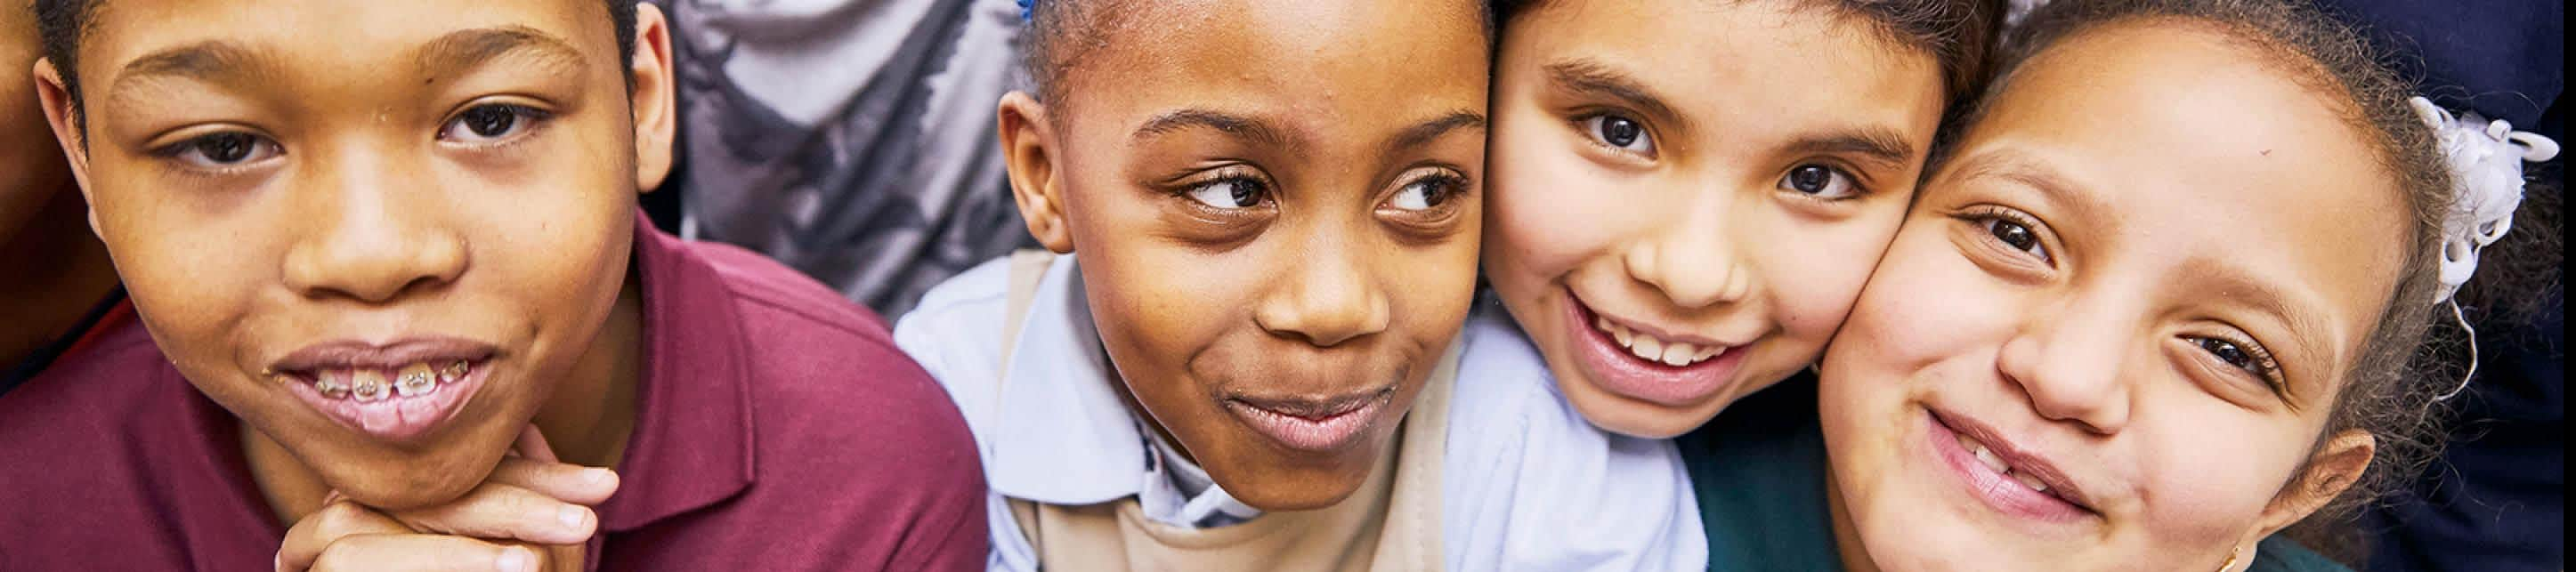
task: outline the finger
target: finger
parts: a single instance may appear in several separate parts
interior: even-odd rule
[[[327,547],[310,569],[315,572],[368,571],[397,572],[537,572],[541,565],[539,553],[523,546],[506,546],[466,537],[416,534],[369,534],[345,537]]]
[[[394,512],[388,515],[415,530],[497,540],[517,540],[542,544],[576,544],[585,542],[596,529],[596,514],[587,507],[563,501],[525,488],[486,481],[455,501],[421,509]]]
[[[366,534],[396,534],[413,532],[393,519],[354,503],[346,502],[334,502],[296,522],[286,534],[275,560],[277,571],[290,572],[307,569],[329,544],[346,536]]]
[[[524,428],[513,445],[513,451],[526,458],[547,462],[554,462],[558,460],[542,433],[533,423]]]
[[[563,501],[586,505],[598,505],[616,492],[620,482],[613,470],[564,463],[541,461],[523,457],[509,457],[502,460],[485,481],[510,485],[531,490]]]

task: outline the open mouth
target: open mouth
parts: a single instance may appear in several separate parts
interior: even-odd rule
[[[340,424],[387,442],[408,442],[429,434],[454,416],[487,379],[494,353],[488,346],[453,340],[421,340],[380,347],[344,343],[315,346],[298,352],[272,366],[273,379],[282,384],[302,402]]]
[[[1959,478],[1970,494],[2001,513],[2030,520],[2051,523],[2071,522],[2098,514],[2083,501],[2082,492],[2043,458],[2018,450],[1992,430],[1970,419],[1950,417],[1926,408],[1927,432],[1930,451]]]
[[[1683,339],[1596,313],[1569,289],[1565,292],[1568,327],[1573,330],[1577,354],[1593,381],[1601,388],[1626,397],[1671,406],[1685,406],[1702,401],[1727,386],[1743,361],[1742,347],[1695,338]]]
[[[1225,409],[1254,430],[1287,449],[1320,453],[1344,450],[1355,445],[1378,421],[1379,413],[1393,400],[1394,387],[1378,390],[1319,399],[1234,396],[1224,400]]]

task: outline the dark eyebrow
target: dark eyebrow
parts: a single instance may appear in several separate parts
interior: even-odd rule
[[[1487,124],[1486,116],[1478,113],[1460,110],[1451,112],[1438,118],[1408,127],[1389,140],[1388,151],[1395,152],[1422,146],[1431,142],[1450,132],[1465,129],[1483,130]]]
[[[436,77],[471,68],[488,61],[506,56],[530,57],[537,65],[565,68],[557,71],[563,73],[578,72],[586,63],[580,52],[560,38],[526,26],[511,25],[502,27],[461,30],[443,35],[418,48],[414,53],[415,63],[421,70]]]
[[[1855,155],[1890,168],[1901,168],[1914,158],[1916,152],[1913,145],[1892,129],[1872,126],[1840,131],[1802,136],[1789,147],[1792,152],[1800,154],[1835,155]]]
[[[2082,188],[2059,172],[2028,156],[2006,149],[1998,149],[1979,153],[1964,160],[1961,168],[1965,178],[1996,177],[2036,190],[2045,202],[2068,211],[2075,216],[2101,227],[2105,231],[2116,232],[2119,219],[2098,197],[2078,191]]]
[[[2274,283],[2261,280],[2233,261],[2224,257],[2195,259],[2196,274],[2213,285],[2216,292],[2226,293],[2254,312],[2280,321],[2288,339],[2288,349],[2296,353],[2286,355],[2302,357],[2300,366],[2312,365],[2314,358],[2331,358],[2311,332],[2327,331],[2311,307],[2294,302],[2300,300]],[[2286,397],[2296,397],[2298,388],[2291,373],[2293,366],[2282,351],[2283,347],[2266,343],[2266,351],[2270,353],[2282,375]],[[2245,335],[2254,336],[2254,332],[2246,331]],[[2327,371],[2330,376],[2337,372]]]
[[[118,84],[141,79],[174,78],[213,82],[244,76],[265,75],[267,67],[262,54],[251,49],[225,41],[211,40],[164,49],[143,56],[125,65],[118,75]]]
[[[1653,117],[1647,118],[1670,126],[1673,131],[1686,131],[1688,126],[1683,117],[1634,75],[1599,61],[1585,58],[1575,58],[1547,64],[1544,69],[1556,88],[1574,93],[1615,99]]]
[[[1161,114],[1147,121],[1132,134],[1132,139],[1145,139],[1191,128],[1205,128],[1212,129],[1274,147],[1294,147],[1293,141],[1281,130],[1260,119],[1201,109],[1184,109]]]

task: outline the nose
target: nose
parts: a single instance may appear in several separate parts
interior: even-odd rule
[[[2142,321],[2132,316],[2138,315],[2105,300],[2094,303],[2063,304],[2051,311],[2040,311],[1997,352],[1998,373],[2023,390],[2035,412],[2046,419],[2080,424],[2091,433],[2113,435],[2123,429],[2131,412],[2131,384],[2126,381],[2140,349]]]
[[[1317,347],[1330,347],[1387,330],[1391,314],[1388,297],[1363,259],[1369,256],[1364,246],[1347,244],[1345,239],[1333,236],[1320,236],[1301,251],[1320,255],[1296,257],[1279,267],[1285,270],[1276,284],[1255,307],[1255,322],[1274,335],[1298,339]]]
[[[284,260],[283,277],[288,287],[310,299],[344,298],[371,304],[389,303],[408,293],[439,288],[456,280],[467,265],[467,250],[461,237],[441,221],[440,207],[427,177],[355,156],[334,163],[310,162],[311,174],[296,191],[299,211],[291,224],[301,227]]]
[[[1683,308],[1700,308],[1739,301],[1750,295],[1753,289],[1753,273],[1746,271],[1730,234],[1739,226],[1731,218],[1736,209],[1724,204],[1734,193],[1717,193],[1720,205],[1714,208],[1693,208],[1690,215],[1667,219],[1627,246],[1621,257],[1625,269],[1633,279],[1655,288],[1677,306]]]

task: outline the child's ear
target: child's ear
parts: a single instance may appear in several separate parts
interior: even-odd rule
[[[1024,92],[1014,91],[1003,96],[997,108],[997,130],[1014,199],[1030,232],[1043,246],[1056,253],[1070,253],[1075,249],[1064,221],[1062,182],[1056,176],[1054,145],[1045,106]]]
[[[87,220],[94,234],[101,232],[94,198],[91,194],[87,148],[85,137],[77,109],[78,102],[73,101],[60,73],[49,58],[37,60],[33,71],[39,102],[45,117],[61,148],[86,204],[91,206],[87,209]]]
[[[2320,510],[2354,484],[2364,473],[2375,454],[2375,438],[2365,430],[2347,429],[2331,437],[2309,458],[2302,472],[2295,475],[2256,519],[2256,526],[2250,538],[2240,539],[2240,547],[2249,546],[2290,526]]]
[[[662,185],[672,170],[676,124],[676,104],[673,59],[668,23],[660,9],[652,2],[636,2],[635,41],[629,75],[631,83],[630,102],[635,131],[637,182],[639,191],[650,192]]]

